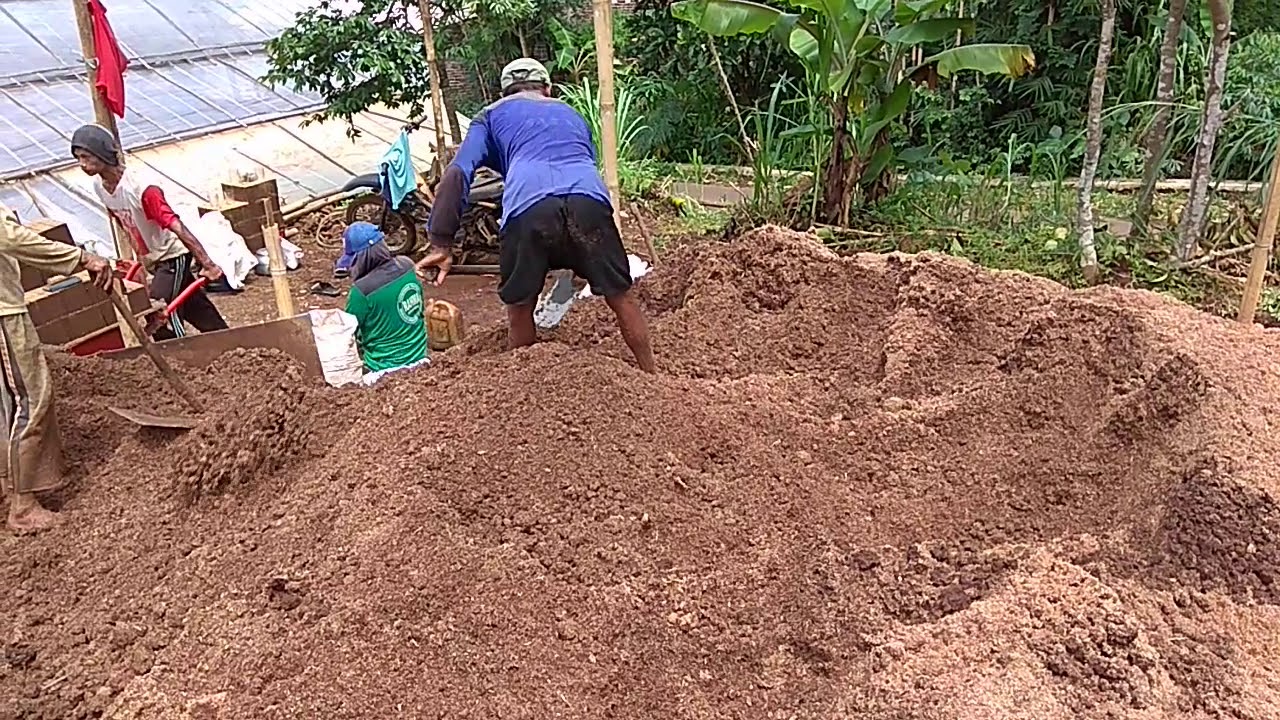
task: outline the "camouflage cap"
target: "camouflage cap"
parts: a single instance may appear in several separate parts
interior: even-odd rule
[[[509,62],[503,69],[500,78],[501,89],[505,92],[509,87],[517,83],[528,82],[539,82],[545,85],[550,85],[550,76],[544,65],[535,59],[525,57]]]

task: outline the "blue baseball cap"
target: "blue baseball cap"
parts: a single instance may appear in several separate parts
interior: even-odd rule
[[[385,234],[376,226],[367,222],[355,222],[348,226],[343,234],[343,254],[337,262],[336,267],[340,269],[349,269],[353,262],[355,255],[372,247],[385,240]]]

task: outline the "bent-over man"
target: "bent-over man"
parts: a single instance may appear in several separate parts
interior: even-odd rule
[[[656,371],[647,322],[633,294],[629,263],[614,217],[610,195],[598,171],[591,130],[584,118],[569,105],[550,96],[550,77],[544,66],[532,58],[522,58],[508,64],[501,73],[502,98],[475,115],[457,154],[440,181],[428,228],[432,250],[419,264],[419,269],[438,268],[436,284],[442,283],[452,267],[451,250],[476,168],[484,165],[504,176],[501,227],[499,296],[508,309],[509,349],[530,345],[536,341],[535,306],[549,270],[569,269],[588,282],[593,293],[603,296],[616,316],[622,335],[642,371]]]
[[[12,531],[20,533],[36,532],[56,525],[60,516],[42,507],[35,494],[59,489],[63,484],[61,446],[53,405],[53,391],[50,372],[35,328],[27,312],[21,279],[19,263],[52,274],[73,274],[82,267],[91,273],[95,285],[108,290],[113,278],[113,267],[107,260],[74,246],[50,240],[19,224],[11,211],[0,206],[0,416],[4,463],[3,488],[9,504],[7,525]]]

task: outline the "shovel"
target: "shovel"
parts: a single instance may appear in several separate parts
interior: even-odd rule
[[[196,415],[203,411],[202,405],[194,393],[177,375],[156,348],[147,331],[142,327],[117,289],[113,288],[108,295],[118,312],[138,340],[140,345],[165,380],[183,399]],[[192,429],[198,422],[198,418],[193,416],[159,415],[108,407],[111,412],[140,426],[175,429]],[[204,284],[204,277],[190,286],[162,311],[161,321],[168,318],[182,303]]]
[[[574,303],[577,293],[573,285],[573,272],[569,270],[555,271],[556,279],[553,285],[540,296],[535,311],[535,323],[538,328],[545,330],[553,329],[559,325]]]

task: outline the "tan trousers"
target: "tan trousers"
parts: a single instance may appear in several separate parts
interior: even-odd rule
[[[5,494],[41,492],[59,489],[63,483],[61,445],[53,406],[53,392],[51,376],[35,327],[26,313],[0,316],[0,437],[8,442],[1,442],[5,471],[2,486]]]

